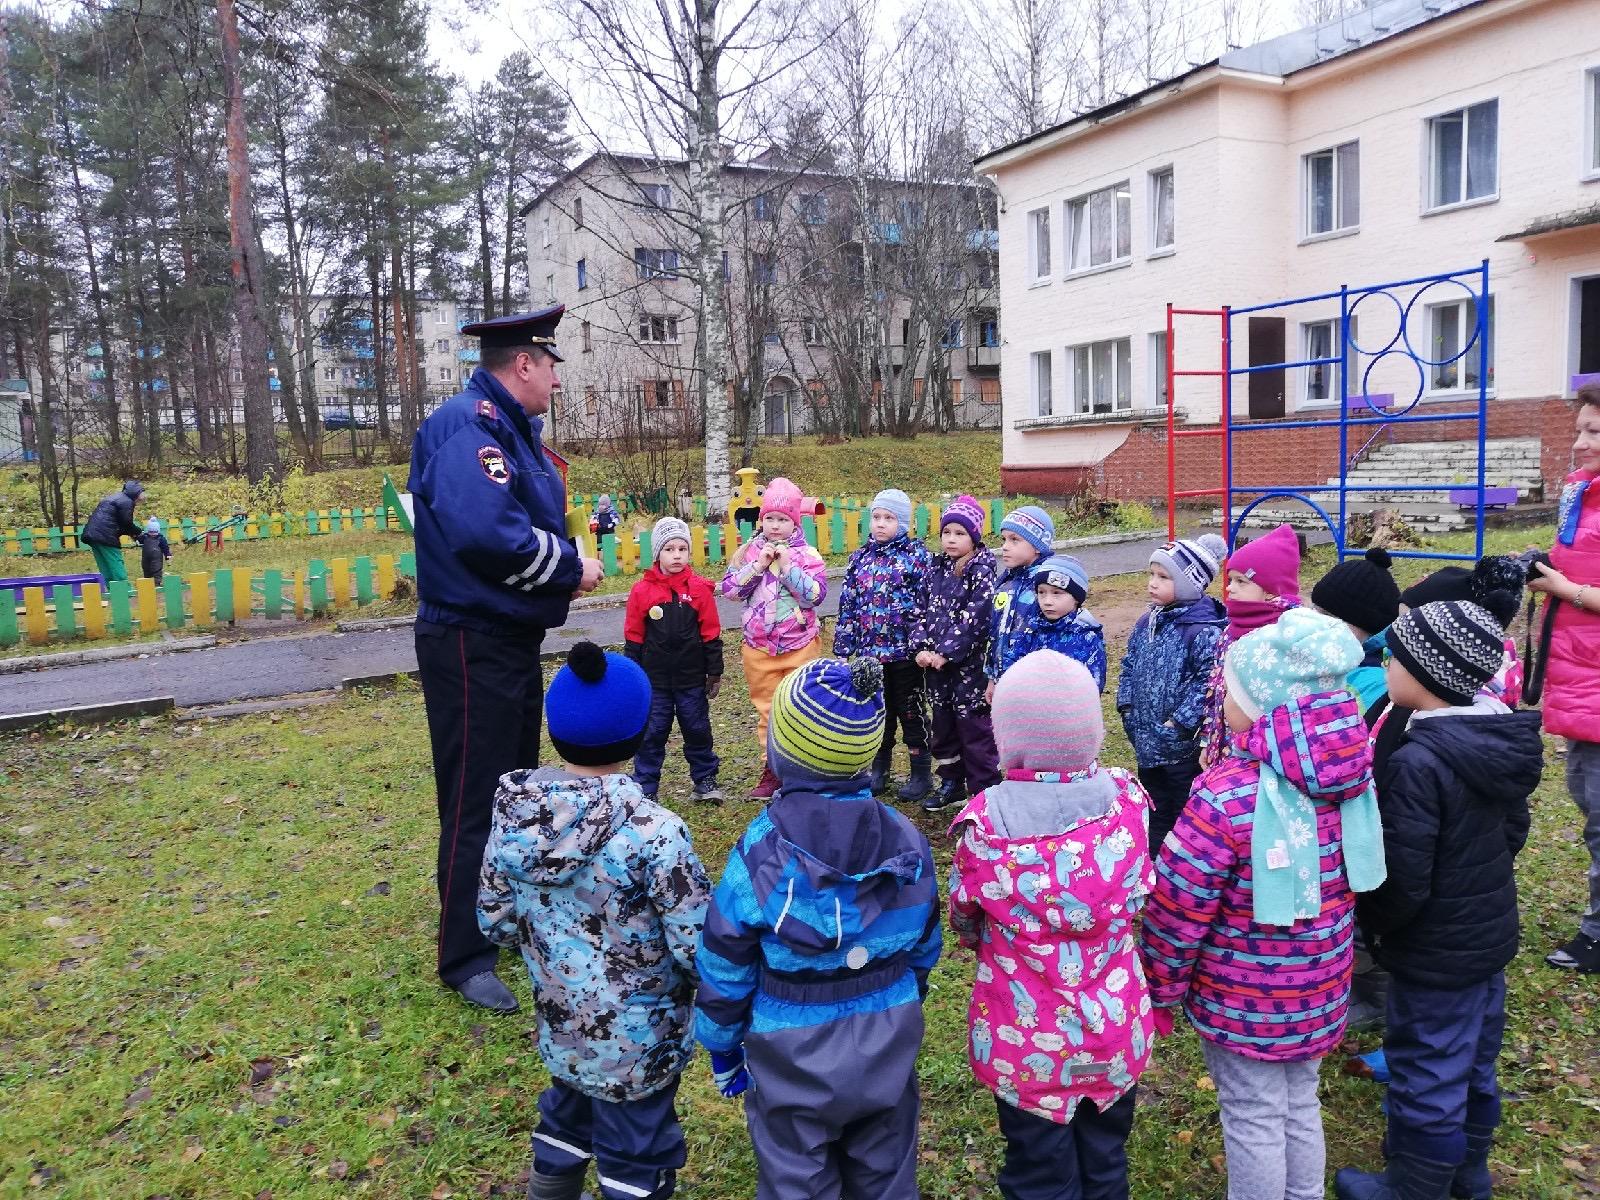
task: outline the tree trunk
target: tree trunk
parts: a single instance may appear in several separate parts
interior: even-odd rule
[[[373,368],[372,385],[375,389],[378,412],[377,424],[379,437],[387,443],[390,439],[390,429],[386,372],[387,356],[382,336],[383,314],[380,287],[380,262],[374,254],[368,261],[368,276],[372,330]]]
[[[720,258],[725,242],[718,41],[716,28],[718,0],[695,0],[695,114],[689,133],[689,181],[698,240],[695,248],[706,327],[702,331],[705,366],[699,377],[699,398],[705,418],[705,481],[708,516],[718,518],[726,511],[731,491],[728,390],[729,336]]]
[[[274,483],[278,475],[279,461],[267,367],[267,332],[261,307],[262,263],[258,261],[241,64],[235,0],[218,0],[217,8],[222,48],[222,61],[227,100],[226,128],[233,293],[240,338],[244,391],[246,474],[251,484]]]
[[[484,319],[491,319],[496,315],[492,249],[489,228],[489,201],[486,189],[481,179],[475,189],[475,200],[478,221],[481,292]],[[509,240],[506,245],[506,255],[509,260],[510,244]]]
[[[71,166],[76,220],[84,245],[84,260],[87,266],[96,331],[99,341],[106,422],[114,474],[124,468],[121,427],[110,328],[98,267],[95,242],[90,229],[88,209],[81,177],[79,158],[71,124],[63,102],[60,113],[65,150]]]
[[[33,318],[33,328],[25,336],[19,322],[18,335],[19,349],[25,358],[31,350],[39,381],[39,391],[34,404],[36,441],[40,468],[38,486],[41,508],[47,524],[60,527],[65,521],[65,509],[55,445],[54,416],[54,383],[48,351],[50,330],[48,302],[41,302]]]

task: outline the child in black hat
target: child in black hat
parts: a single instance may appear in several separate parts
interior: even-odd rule
[[[1384,1050],[1391,1081],[1387,1096],[1387,1169],[1380,1174],[1342,1169],[1334,1180],[1339,1200],[1466,1197],[1481,1200],[1491,1195],[1488,1155],[1501,1112],[1494,1067],[1505,1029],[1505,966],[1516,956],[1519,928],[1514,861],[1530,830],[1528,799],[1542,775],[1543,751],[1538,713],[1513,711],[1481,690],[1502,664],[1504,629],[1489,610],[1471,602],[1433,602],[1402,615],[1389,630],[1388,689],[1396,707],[1411,711],[1402,738],[1377,778],[1387,876],[1381,887],[1358,898],[1357,915],[1377,962],[1392,974]]]
[[[1348,675],[1347,684],[1360,701],[1369,728],[1387,704],[1384,667],[1385,633],[1399,614],[1400,592],[1391,572],[1392,559],[1386,550],[1373,546],[1361,557],[1342,561],[1327,572],[1312,589],[1311,598],[1315,608],[1346,623],[1363,648],[1363,662]]]

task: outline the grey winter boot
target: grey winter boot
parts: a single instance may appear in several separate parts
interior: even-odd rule
[[[874,759],[869,773],[869,786],[872,794],[877,795],[887,790],[892,782],[890,775],[892,763],[892,747],[886,747],[880,749]]]
[[[930,751],[924,750],[920,752],[912,752],[910,759],[910,776],[897,792],[898,800],[909,802],[921,802],[934,793],[936,788],[933,778],[933,759]]]
[[[1449,1193],[1456,1200],[1492,1200],[1493,1182],[1488,1166],[1488,1158],[1494,1140],[1495,1126],[1468,1124],[1465,1128],[1467,1144],[1467,1157],[1456,1169]]]
[[[527,1200],[592,1200],[592,1196],[584,1191],[585,1170],[580,1170],[560,1175],[545,1175],[536,1170],[530,1170]]]
[[[1457,1166],[1408,1154],[1393,1154],[1384,1172],[1375,1174],[1348,1168],[1339,1170],[1335,1175],[1334,1188],[1338,1200],[1449,1200],[1452,1181]]]

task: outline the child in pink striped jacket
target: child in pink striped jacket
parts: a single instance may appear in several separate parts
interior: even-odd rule
[[[1384,879],[1382,836],[1361,705],[1343,682],[1362,657],[1362,647],[1342,621],[1301,607],[1234,643],[1225,659],[1227,720],[1234,733],[1224,757],[1201,776],[1158,859],[1155,891],[1145,915],[1140,944],[1157,1012],[1183,1008],[1196,1031],[1219,1095],[1231,1200],[1318,1200],[1324,1195],[1325,1156],[1317,1088],[1319,1061],[1341,1041],[1350,993],[1354,892],[1372,890]]]

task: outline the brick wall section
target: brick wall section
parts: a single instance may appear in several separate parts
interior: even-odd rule
[[[1002,466],[1002,485],[1007,493],[1050,497],[1070,495],[1087,488],[1111,499],[1165,500],[1167,485],[1166,435],[1163,426],[1134,427],[1124,443],[1096,466]],[[1339,439],[1338,429],[1279,429],[1269,423],[1248,429],[1234,428],[1235,485],[1265,487],[1321,485],[1338,475]],[[1541,471],[1547,498],[1555,498],[1562,480],[1572,469],[1571,447],[1574,436],[1574,411],[1571,402],[1557,397],[1493,400],[1489,406],[1489,439],[1534,438],[1541,439]],[[1222,438],[1181,439],[1178,448],[1178,489],[1216,488],[1220,483]],[[1471,421],[1393,425],[1393,440],[1405,442],[1465,440],[1474,434]],[[1374,426],[1352,427],[1348,450],[1354,454]]]

